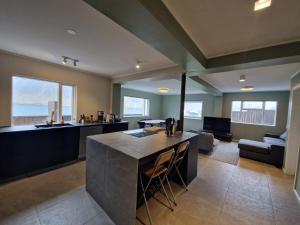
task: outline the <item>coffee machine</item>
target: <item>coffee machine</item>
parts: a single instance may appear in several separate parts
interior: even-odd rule
[[[97,121],[98,123],[102,123],[106,121],[105,114],[105,112],[103,111],[98,111],[97,114]]]

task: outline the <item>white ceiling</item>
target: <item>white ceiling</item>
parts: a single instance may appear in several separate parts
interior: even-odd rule
[[[0,4],[0,49],[11,52],[55,63],[61,64],[61,56],[68,56],[80,60],[78,69],[94,72],[99,74],[111,76],[129,74],[137,72],[134,67],[137,60],[141,60],[142,62],[140,71],[147,71],[174,65],[174,63],[164,56],[118,25],[91,7],[81,0],[28,0],[24,1],[16,0],[2,0]],[[72,29],[76,31],[78,35],[73,36],[67,33],[65,29]]]
[[[180,81],[176,79],[169,79],[165,80],[158,80],[154,81],[144,80],[139,80],[127,82],[127,83],[121,86],[124,88],[131,89],[145,92],[157,94],[162,95],[180,95],[181,89],[181,81]],[[186,84],[186,94],[202,94],[207,93],[202,90],[199,87],[196,82],[188,78]],[[167,93],[161,93],[159,92],[159,88],[168,88],[171,90]]]
[[[300,63],[294,63],[292,64],[279,65],[257,68],[249,69],[233,71],[227,72],[215,73],[199,76],[204,80],[222,92],[241,92],[240,87],[247,85],[251,85],[255,87],[255,91],[275,91],[290,90],[290,79],[296,72],[300,70]],[[242,74],[246,75],[246,82],[239,82],[240,75],[244,75]]]
[[[170,0],[162,0],[181,25],[207,57],[213,57],[254,49],[300,40],[300,7],[299,0],[272,0],[271,7],[255,12],[253,11],[255,0]]]

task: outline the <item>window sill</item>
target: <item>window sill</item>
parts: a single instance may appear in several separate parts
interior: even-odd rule
[[[150,116],[144,115],[123,115],[123,118],[141,118],[148,117]]]
[[[201,118],[189,117],[184,117],[184,119],[197,120],[202,120],[202,116]]]
[[[276,125],[272,125],[260,124],[247,123],[235,122],[231,121],[231,123],[243,125],[248,125],[259,126],[272,127],[276,127]]]

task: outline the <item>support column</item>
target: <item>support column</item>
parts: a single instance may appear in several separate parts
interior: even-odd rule
[[[117,115],[120,117],[121,115],[121,84],[117,83],[115,83],[114,85],[113,83],[112,100],[112,113],[116,114]]]
[[[185,96],[186,80],[186,73],[183,73],[181,79],[181,88],[180,105],[180,119],[179,130],[182,131],[183,131],[184,125],[184,110]]]

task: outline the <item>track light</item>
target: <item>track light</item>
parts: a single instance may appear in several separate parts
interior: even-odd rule
[[[66,56],[62,56],[63,60],[62,59],[62,64],[66,65],[68,62],[69,61],[73,62],[73,66],[76,67],[79,61],[78,59],[74,59]]]
[[[73,66],[76,67],[78,62],[80,61],[78,60],[73,60]]]
[[[139,61],[138,60],[135,66],[136,69],[140,69],[141,66],[140,65],[141,62]]]
[[[64,64],[64,66],[67,62],[67,57],[63,56],[62,55],[63,61],[62,59],[62,64]]]

